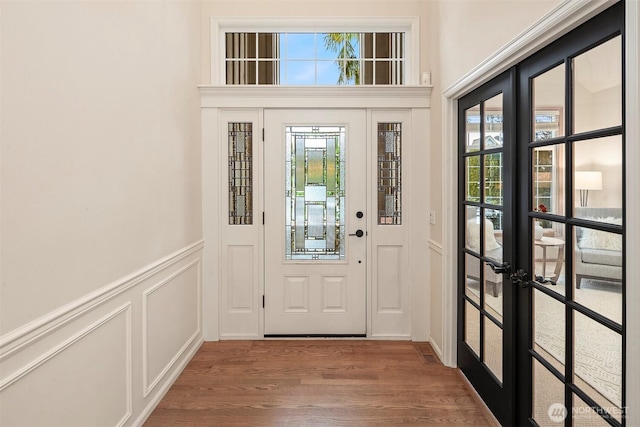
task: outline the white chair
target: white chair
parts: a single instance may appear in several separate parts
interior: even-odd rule
[[[502,263],[503,251],[502,245],[496,239],[493,223],[486,218],[484,222],[485,226],[484,257],[485,256],[494,260],[498,263]],[[480,224],[476,218],[467,220],[466,235],[466,242],[465,246],[469,249],[479,254],[480,252]],[[495,273],[488,265],[484,264],[484,272],[485,286],[487,286],[492,296],[498,297],[498,285],[502,283],[502,274]],[[466,255],[466,277],[475,280],[480,281],[480,267],[483,262],[477,257],[468,253]]]

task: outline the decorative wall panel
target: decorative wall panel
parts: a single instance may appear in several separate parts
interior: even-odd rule
[[[198,259],[188,264],[159,283],[143,293],[143,377],[147,395],[152,391],[200,332],[199,290],[200,286],[199,274],[200,260]]]
[[[2,409],[0,416],[0,424],[4,426],[91,425],[121,425],[132,415],[131,352],[131,305],[127,304],[92,324],[26,366],[14,380],[1,387]]]

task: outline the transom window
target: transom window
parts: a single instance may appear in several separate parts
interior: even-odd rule
[[[289,32],[273,33],[251,32],[225,32],[225,83],[229,85],[399,85],[405,84],[405,32]]]
[[[418,17],[354,17],[261,17],[257,18],[237,17],[211,17],[211,85],[280,86],[317,86],[412,85],[420,85],[420,26]]]

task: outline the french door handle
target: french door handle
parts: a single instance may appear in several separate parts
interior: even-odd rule
[[[510,264],[506,262],[504,263],[499,263],[490,259],[487,259],[486,262],[496,274],[505,274],[509,275],[511,271],[511,269]]]
[[[359,238],[363,236],[364,234],[364,232],[363,231],[359,229],[354,233],[348,235],[351,236],[355,236]]]
[[[531,285],[530,281],[528,279],[528,272],[522,269],[518,269],[517,271],[512,274],[511,273],[510,280],[511,278],[513,284],[517,284],[524,288],[530,287]]]

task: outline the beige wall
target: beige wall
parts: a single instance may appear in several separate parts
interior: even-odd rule
[[[201,237],[201,205],[199,95],[196,87],[200,80],[200,3],[184,1],[4,1],[0,2],[1,112],[0,118],[1,172],[0,425],[132,425],[150,406],[201,339],[199,253]]]
[[[2,2],[2,300],[0,332],[5,333],[97,289],[200,238],[200,155],[198,82],[200,33],[198,4],[182,2],[55,2]]]

